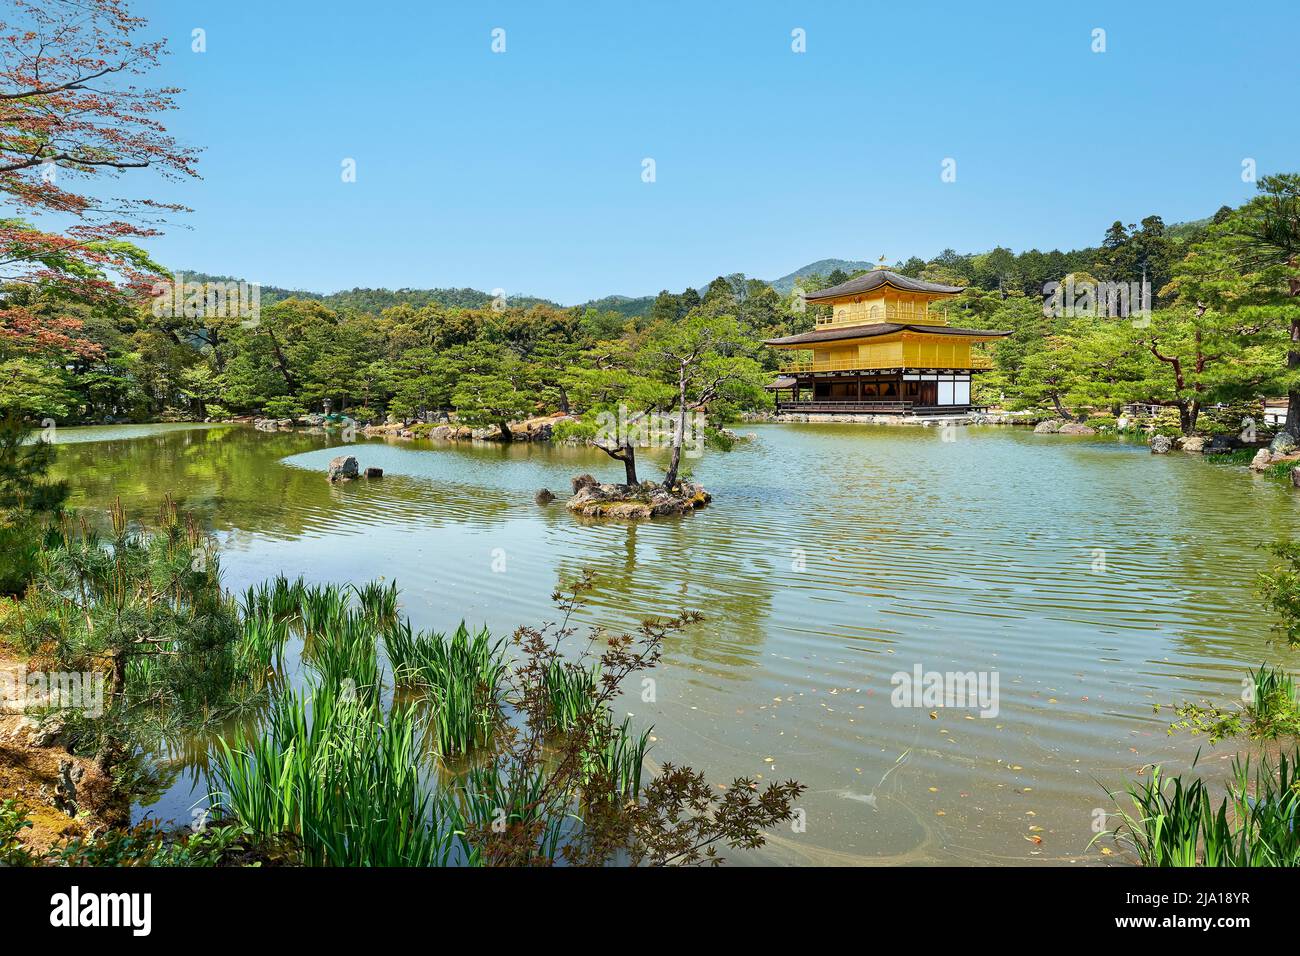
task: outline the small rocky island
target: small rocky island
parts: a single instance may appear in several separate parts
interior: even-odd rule
[[[332,483],[355,480],[363,476],[367,479],[377,479],[383,477],[383,469],[376,467],[368,467],[361,473],[356,457],[349,455],[341,455],[332,459],[327,468],[327,480]]]
[[[566,503],[567,510],[583,516],[634,519],[688,514],[706,505],[712,500],[710,495],[701,485],[683,480],[671,489],[651,481],[644,481],[638,484],[604,484],[588,473],[572,478],[572,495]],[[537,495],[538,504],[544,504],[553,501],[555,496],[544,488]]]

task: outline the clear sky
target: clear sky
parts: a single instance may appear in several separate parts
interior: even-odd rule
[[[646,295],[737,271],[771,280],[817,258],[930,257],[943,249],[1067,248],[1096,244],[1109,223],[1159,213],[1168,222],[1197,218],[1250,195],[1241,161],[1254,158],[1261,173],[1300,170],[1300,128],[1293,108],[1300,75],[1300,3],[1111,2],[897,3],[857,2],[436,2],[432,0],[137,0],[132,4],[171,45],[164,78],[185,88],[170,128],[186,143],[204,147],[200,181],[166,188],[165,195],[196,210],[150,248],[166,264],[324,292],[357,286],[498,288],[573,303],[612,293]],[[205,30],[206,53],[191,52],[194,28]],[[343,160],[356,160],[356,182],[342,182]],[[942,163],[956,160],[956,182],[941,181]],[[806,53],[792,51],[795,29],[806,31]],[[495,28],[505,30],[505,53],[491,50]],[[1096,28],[1105,29],[1105,53],[1092,52]],[[644,159],[654,159],[655,182],[643,182]]]

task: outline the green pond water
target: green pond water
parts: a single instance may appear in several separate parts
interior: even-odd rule
[[[1189,455],[1151,456],[1144,446],[996,428],[961,428],[950,442],[938,430],[840,425],[754,425],[756,440],[691,463],[716,503],[690,517],[639,523],[579,522],[557,504],[539,508],[532,494],[543,486],[559,491],[580,471],[618,480],[622,465],[582,448],[361,441],[342,447],[338,434],[260,433],[244,426],[133,426],[59,430],[59,470],[74,486],[73,506],[100,511],[119,495],[132,515],[151,517],[165,492],[206,521],[222,545],[224,580],[233,591],[281,572],[315,582],[396,579],[404,611],[418,627],[448,629],[462,619],[501,634],[554,618],[549,593],[587,568],[598,575],[586,620],[618,629],[686,608],[704,612],[706,620],[668,643],[650,703],[637,686],[623,703],[638,727],[654,724],[653,760],[695,766],[719,784],[741,775],[806,783],[802,829],[778,829],[768,847],[736,862],[855,864],[998,863],[1100,861],[1099,848],[1088,849],[1096,807],[1110,807],[1102,786],[1121,787],[1146,763],[1185,769],[1202,747],[1201,770],[1222,777],[1234,748],[1167,732],[1171,704],[1189,699],[1238,700],[1246,667],[1284,661],[1252,586],[1267,557],[1257,545],[1300,527],[1300,499],[1281,484]],[[893,705],[891,676],[922,671],[997,673],[997,717],[970,708]],[[186,821],[206,789],[199,767],[181,754],[171,788],[136,814]],[[386,472],[382,481],[330,486],[323,476],[328,459],[345,451]]]

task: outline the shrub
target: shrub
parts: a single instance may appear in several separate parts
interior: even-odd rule
[[[280,419],[285,418],[295,418],[307,414],[307,408],[294,398],[286,396],[281,396],[269,399],[263,404],[263,412],[267,417]]]
[[[1206,733],[1212,745],[1222,739],[1244,735],[1254,739],[1276,739],[1283,736],[1300,736],[1300,707],[1297,703],[1293,679],[1285,670],[1261,664],[1258,670],[1250,671],[1245,704],[1236,711],[1225,711],[1216,706],[1209,707],[1186,703],[1176,709],[1178,719],[1169,730],[1188,729],[1195,735]]]
[[[19,806],[15,800],[7,799],[0,803],[0,866],[21,866],[32,862],[32,858],[23,846],[20,837],[22,830],[32,827],[32,823],[27,818],[28,812]]]
[[[552,425],[552,439],[556,441],[576,443],[583,443],[596,437],[597,431],[597,425],[592,421],[575,419],[573,420],[562,420]]]
[[[106,536],[67,515],[49,534],[36,577],[16,611],[5,620],[5,628],[25,650],[46,654],[64,670],[108,673],[104,716],[79,727],[85,735],[80,748],[98,748],[105,769],[122,757],[130,743],[176,733],[185,724],[192,730],[200,723],[219,720],[249,686],[239,660],[263,662],[264,654],[250,650],[247,631],[242,636],[237,603],[220,588],[220,565],[213,542],[189,516],[182,518],[170,498],[165,498],[154,528],[130,524],[119,501],[110,508],[111,530]]]

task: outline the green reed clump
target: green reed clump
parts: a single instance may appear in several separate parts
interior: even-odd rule
[[[1257,452],[1256,448],[1244,448],[1220,453],[1208,454],[1204,456],[1206,461],[1215,464],[1229,465],[1233,466],[1250,464]]]
[[[401,686],[422,691],[432,703],[432,729],[439,752],[444,756],[462,755],[488,740],[500,714],[501,690],[508,669],[503,639],[493,642],[486,628],[471,635],[463,621],[449,639],[442,633],[413,632],[408,621],[402,621],[384,630],[385,645],[395,681]]]
[[[1143,782],[1126,790],[1134,810],[1119,808],[1120,825],[1112,832],[1117,842],[1133,851],[1143,865],[1158,867],[1221,867],[1300,866],[1300,818],[1300,777],[1296,776],[1300,755],[1298,746],[1289,758],[1283,753],[1275,767],[1266,756],[1252,775],[1249,758],[1233,760],[1233,779],[1223,800],[1216,807],[1207,785],[1199,778],[1185,782],[1181,776],[1167,777],[1157,766]]]
[[[502,832],[525,827],[533,836],[536,852],[544,859],[553,861],[566,834],[573,832],[581,821],[575,816],[550,812],[545,793],[551,779],[543,768],[494,763],[471,767],[458,778],[449,792],[450,801],[456,808],[457,829],[467,860],[476,865],[481,862],[482,848],[465,835],[472,832]]]
[[[302,627],[309,638],[327,629],[338,626],[350,615],[350,601],[344,589],[334,583],[321,586],[309,586],[304,588],[300,601],[300,616]]]
[[[630,729],[630,718],[626,718],[616,728],[606,716],[605,726],[593,728],[582,754],[583,765],[582,778],[584,786],[589,786],[592,781],[599,779],[601,783],[600,791],[613,799],[635,800],[641,791],[642,772],[652,730],[648,728],[637,737]]]
[[[398,589],[395,581],[386,586],[375,580],[360,586],[351,586],[359,601],[361,613],[379,626],[390,626],[397,622]]]
[[[549,702],[549,716],[552,729],[565,732],[575,729],[592,710],[594,701],[599,698],[599,663],[586,667],[556,657],[546,663],[543,679]]]
[[[621,798],[634,797],[641,790],[641,773],[651,731],[647,728],[638,738],[632,735],[628,718],[619,727],[613,724],[606,705],[601,702],[599,663],[587,667],[556,657],[548,661],[543,672],[543,682],[548,705],[548,729],[560,733],[578,732],[586,735],[580,750],[581,771],[580,778],[585,787],[600,777],[604,789]]]
[[[241,622],[241,631],[235,645],[235,652],[238,668],[257,687],[262,687],[274,680],[283,672],[283,650],[289,635],[289,622],[287,618],[274,616],[269,610],[265,612],[245,613]]]
[[[315,632],[305,660],[319,675],[326,686],[341,688],[351,686],[355,693],[377,698],[382,688],[380,677],[377,642],[378,638],[374,624],[369,618],[349,612],[340,618],[329,618],[319,631]]]
[[[302,603],[307,588],[302,577],[291,581],[283,575],[279,575],[270,581],[246,589],[241,605],[243,613],[247,616],[260,616],[274,620],[295,620],[300,617]]]
[[[275,699],[266,728],[257,736],[240,731],[231,747],[221,740],[213,764],[213,788],[209,799],[218,813],[266,838],[291,832],[301,839],[306,864],[336,866],[428,866],[455,863],[457,811],[439,791],[430,791],[420,779],[417,720],[411,708],[398,706],[385,714],[372,702],[327,685],[314,688],[308,695],[289,692]]]

